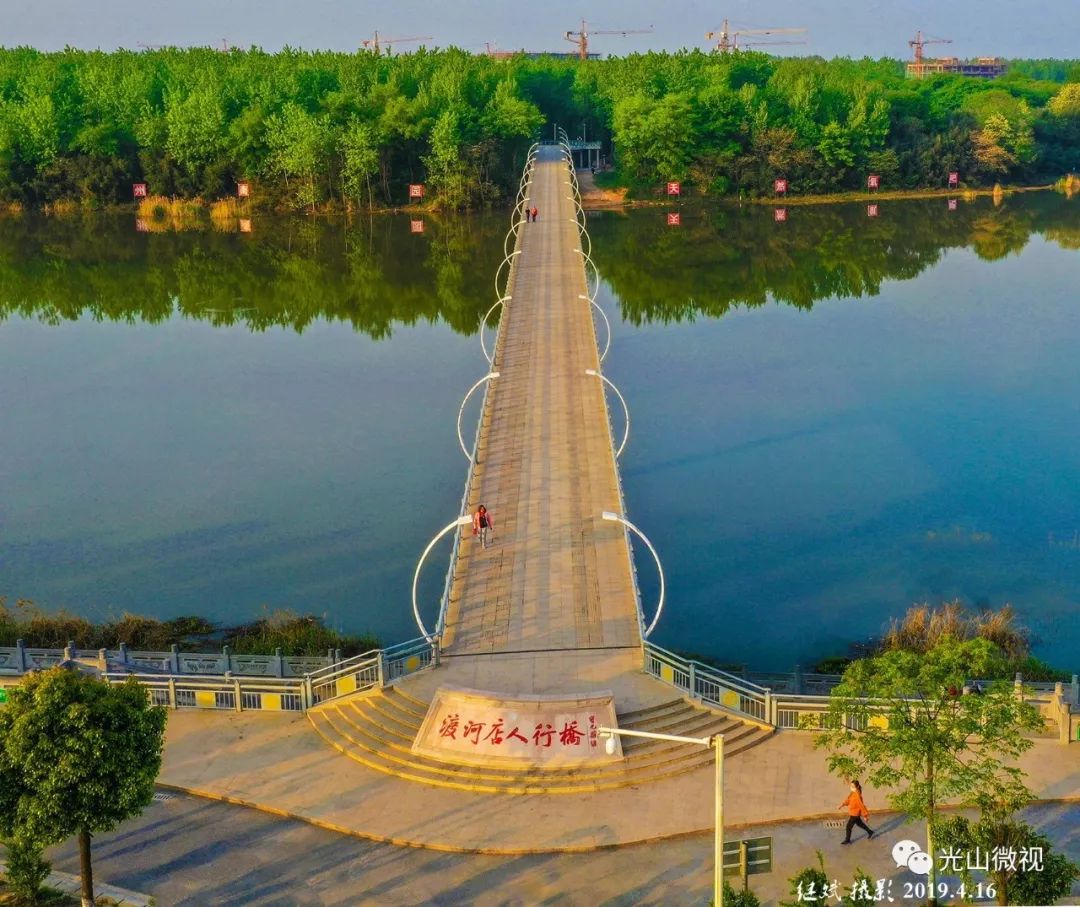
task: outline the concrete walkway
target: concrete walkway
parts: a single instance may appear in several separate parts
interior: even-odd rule
[[[521,224],[506,306],[501,317],[493,369],[501,375],[490,383],[482,418],[477,464],[468,493],[470,513],[482,503],[492,512],[495,526],[493,545],[484,551],[467,530],[456,562],[448,609],[444,645],[448,655],[502,652],[632,647],[640,644],[630,557],[622,526],[601,520],[602,511],[622,511],[603,383],[585,370],[600,368],[591,306],[586,296],[586,278],[568,168],[555,148],[542,148],[529,186],[529,204],[539,209],[538,222]],[[502,690],[521,693],[515,685]]]
[[[643,786],[583,794],[545,795],[480,794],[441,789],[388,776],[345,758],[323,742],[305,718],[256,713],[210,713],[193,710],[170,713],[161,783],[193,792],[253,806],[373,840],[455,852],[514,854],[560,851],[574,852],[709,832],[712,828],[712,770],[708,767]],[[846,786],[826,771],[824,754],[813,749],[809,734],[782,731],[725,766],[725,828],[835,815],[835,806],[846,795]],[[1039,799],[1080,799],[1080,761],[1075,747],[1039,740],[1021,762]],[[867,787],[867,802],[873,811],[885,807],[885,797]]]

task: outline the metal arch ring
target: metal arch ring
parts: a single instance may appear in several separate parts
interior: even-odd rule
[[[581,237],[588,240],[588,244],[589,248],[585,254],[591,258],[591,237],[586,229],[580,227],[579,223],[579,232]]]
[[[604,349],[599,358],[600,362],[603,362],[610,348],[612,340],[612,330],[608,317],[600,305],[594,299],[583,294],[579,294],[578,298],[587,300],[600,314],[606,326],[606,341]]]
[[[628,440],[630,428],[630,416],[627,404],[621,393],[613,382],[610,381],[602,372],[592,369],[587,369],[586,374],[598,377],[614,391],[619,399],[624,409],[625,421],[624,435],[621,443],[615,454],[616,458],[620,457],[625,447]]]
[[[504,239],[504,257],[509,256],[510,252],[507,247],[512,235],[516,239],[521,225],[523,221],[515,219],[510,229],[507,233]]]
[[[647,639],[655,628],[661,616],[665,598],[665,579],[661,561],[653,545],[643,532],[631,522],[623,517],[618,517],[619,521],[636,534],[645,544],[654,558],[658,571],[660,583],[659,598],[656,612],[652,621],[642,635]]]
[[[493,354],[489,355],[487,350],[484,332],[487,328],[487,321],[493,311],[500,305],[505,306],[505,303],[512,298],[508,296],[504,296],[495,302],[489,309],[483,317],[481,321],[480,332],[480,340],[485,357],[489,364],[489,368],[493,363]]]
[[[517,255],[521,254],[521,250],[514,250],[514,251],[505,256],[497,271],[494,284],[496,296],[500,298],[506,294],[498,289],[498,281],[504,267],[509,262]]]
[[[579,248],[574,250],[583,255],[584,260],[592,267],[595,282],[593,291],[589,294],[590,298],[595,298],[599,290],[600,281],[598,269],[589,255]],[[585,288],[588,289],[588,284]]]
[[[412,589],[412,602],[414,617],[420,631],[429,644],[434,644],[436,637],[427,630],[420,616],[417,598],[417,588],[420,575],[423,565],[429,553],[442,537],[454,529],[470,521],[468,517],[460,516],[445,527],[431,540],[418,561],[414,574]]]
[[[461,430],[461,419],[465,407],[472,394],[483,384],[500,376],[499,372],[490,372],[474,383],[465,396],[459,409],[457,420],[457,432],[459,443],[467,459],[472,463],[474,457],[469,452],[465,446]]]

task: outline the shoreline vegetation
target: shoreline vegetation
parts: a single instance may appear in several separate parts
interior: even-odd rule
[[[0,646],[11,647],[21,638],[28,648],[62,649],[72,640],[79,650],[118,649],[122,642],[135,651],[165,651],[175,644],[181,651],[196,652],[229,646],[233,654],[273,654],[278,647],[284,656],[325,656],[329,650],[340,650],[343,658],[380,648],[379,640],[369,634],[344,634],[327,627],[320,617],[279,610],[242,624],[227,627],[200,616],[184,616],[163,620],[126,613],[115,619],[96,623],[64,610],[46,612],[29,600],[19,600],[11,607],[0,595]]]
[[[785,179],[793,199],[857,192],[875,174],[884,192],[944,187],[953,171],[968,188],[1041,184],[1080,170],[1080,60],[1010,60],[1005,74],[993,81],[946,74],[909,80],[901,60],[770,56],[760,53],[654,52],[586,61],[517,55],[503,59],[452,48],[387,56],[366,52],[181,49],[41,52],[24,47],[0,50],[0,204],[11,210],[109,206],[132,201],[135,183],[162,199],[236,199],[240,183],[247,183],[250,209],[307,211],[406,207],[412,185],[423,184],[424,211],[484,208],[512,199],[528,146],[557,123],[600,144],[605,167],[600,183],[625,188],[631,197],[650,196],[668,181],[681,181],[685,194],[719,199],[771,197],[775,179]]]
[[[104,206],[88,206],[72,200],[59,200],[30,210],[49,218],[76,218],[86,215],[134,213],[144,233],[175,232],[206,230],[221,232],[249,232],[253,219],[261,215],[273,216],[292,215],[305,218],[348,218],[401,215],[430,219],[443,218],[452,213],[432,204],[380,206],[361,209],[354,205],[326,202],[311,210],[272,209],[264,205],[249,205],[234,198],[213,199],[150,196],[135,203],[120,203]],[[775,197],[689,196],[684,199],[695,205],[705,204],[726,207],[744,204],[785,208],[801,206],[937,199],[956,199],[966,201],[989,197],[999,204],[1008,195],[1056,190],[1070,197],[1080,192],[1080,177],[1069,174],[1054,183],[949,189],[931,188],[886,190],[871,192],[863,190],[818,194]],[[670,208],[680,203],[663,197],[645,198],[630,196],[625,189],[588,191],[583,188],[582,209],[594,211],[613,211],[644,208]],[[29,212],[21,203],[0,204],[0,217],[19,217]]]
[[[1015,611],[1010,604],[997,609],[972,610],[958,600],[935,606],[925,603],[912,605],[902,617],[891,619],[889,627],[881,637],[849,643],[849,654],[822,658],[806,670],[806,674],[840,675],[855,661],[893,651],[905,651],[923,655],[945,639],[962,642],[973,639],[983,639],[991,643],[998,653],[990,676],[971,679],[988,680],[1012,680],[1018,672],[1027,681],[1039,682],[1070,681],[1072,676],[1069,671],[1052,666],[1032,654],[1033,639],[1029,630],[1019,624]],[[736,675],[753,667],[679,650],[679,655]]]
[[[271,654],[279,647],[286,656],[323,656],[332,648],[347,657],[381,647],[380,640],[369,634],[343,634],[325,626],[320,617],[280,609],[243,624],[226,627],[199,616],[184,616],[163,620],[126,613],[116,619],[95,623],[64,610],[48,613],[29,600],[18,600],[12,607],[0,595],[0,646],[11,647],[21,638],[28,648],[62,649],[72,640],[80,650],[118,649],[122,642],[131,650],[165,651],[175,644],[183,652],[205,651],[227,645],[234,654]],[[1071,674],[1032,655],[1032,634],[1018,623],[1015,610],[1008,604],[997,610],[971,610],[957,600],[934,607],[926,603],[912,605],[901,618],[893,618],[882,637],[850,642],[848,655],[823,658],[808,669],[808,674],[840,674],[855,660],[896,650],[923,653],[945,638],[961,641],[978,638],[989,640],[1001,654],[993,677],[979,679],[1012,679],[1018,672],[1031,681],[1070,681]],[[754,667],[680,649],[683,656],[735,674]]]

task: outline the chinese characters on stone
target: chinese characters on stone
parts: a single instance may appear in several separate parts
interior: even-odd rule
[[[457,741],[466,741],[477,747],[482,746],[522,745],[542,748],[563,747],[598,747],[597,725],[594,716],[590,714],[588,728],[581,728],[577,720],[563,721],[561,730],[549,722],[539,722],[530,729],[527,725],[511,725],[501,717],[494,721],[462,720],[459,713],[453,712],[443,717],[438,733],[439,738]]]

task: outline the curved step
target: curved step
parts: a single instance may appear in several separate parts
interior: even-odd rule
[[[429,707],[420,700],[391,687],[328,703],[308,712],[308,717],[319,736],[340,752],[371,769],[403,779],[434,786],[481,793],[582,793],[645,784],[693,771],[712,763],[711,750],[693,744],[624,738],[624,760],[597,766],[518,767],[465,764],[414,753],[410,748]],[[703,737],[723,732],[727,757],[743,751],[766,739],[772,732],[727,715],[713,712],[682,698],[620,715],[619,724],[625,728]]]
[[[329,713],[329,720],[341,734],[372,755],[378,755],[398,765],[421,766],[437,773],[460,775],[464,772],[487,779],[519,779],[526,775],[563,780],[583,781],[601,779],[607,776],[613,768],[623,768],[627,773],[672,766],[690,761],[695,756],[709,753],[693,745],[667,742],[663,748],[642,753],[629,753],[624,762],[602,767],[554,766],[549,768],[506,766],[488,766],[437,759],[426,755],[413,753],[410,744],[390,738],[377,726],[364,722],[363,716],[348,704],[336,708],[336,713]]]

